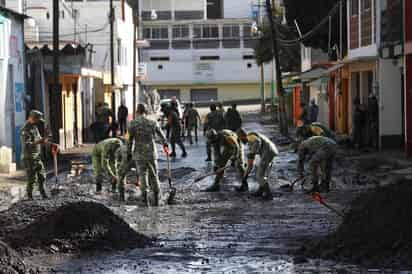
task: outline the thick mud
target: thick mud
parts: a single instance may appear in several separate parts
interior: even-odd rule
[[[290,183],[297,178],[296,165],[296,155],[290,152],[288,144],[290,141],[277,136],[277,129],[269,124],[260,124],[257,114],[251,114],[246,117],[245,129],[265,133],[279,144],[280,155],[276,159],[269,179],[274,195],[273,201],[262,201],[250,195],[258,187],[253,175],[250,179],[250,192],[242,194],[235,192],[235,187],[239,185],[239,179],[234,168],[228,170],[221,191],[217,193],[207,193],[202,191],[213,182],[212,176],[196,183],[194,179],[211,171],[213,167],[211,163],[205,162],[205,151],[204,140],[192,146],[187,146],[189,157],[185,159],[178,158],[172,162],[173,174],[173,184],[178,190],[175,205],[156,208],[144,208],[139,205],[139,191],[135,184],[135,179],[131,173],[127,187],[127,204],[122,204],[116,201],[116,195],[107,192],[111,185],[107,181],[105,194],[101,196],[94,195],[94,187],[90,170],[85,172],[81,178],[74,177],[66,178],[67,174],[63,174],[59,180],[57,199],[68,197],[85,197],[109,207],[135,230],[148,236],[156,238],[155,245],[147,248],[118,251],[108,251],[79,256],[39,255],[29,258],[52,273],[318,273],[398,273],[397,267],[359,266],[339,258],[317,259],[316,253],[304,254],[300,252],[304,243],[311,239],[320,239],[335,232],[342,222],[342,218],[313,200],[310,196],[304,194],[301,187],[296,187],[294,192],[282,190],[281,186]],[[386,183],[390,171],[404,167],[389,161],[370,164],[368,160],[353,152],[342,150],[339,155],[333,177],[333,187],[332,192],[323,196],[328,203],[339,210],[348,212],[350,203],[359,195]],[[167,194],[166,161],[163,156],[159,161],[160,165],[161,189]],[[56,186],[52,180],[49,187]],[[368,163],[366,167],[358,162]]]
[[[73,200],[49,200],[47,201],[29,201],[21,202],[13,206],[8,210],[0,213],[0,239],[25,256],[25,257],[38,254],[69,253],[78,253],[86,251],[90,251],[119,250],[127,248],[140,248],[150,245],[153,240],[136,232],[123,220],[102,204],[89,201]]]
[[[345,217],[342,223],[335,232],[319,241],[308,244],[305,251],[313,256],[318,256],[330,259],[342,259],[364,265],[369,266],[395,267],[401,269],[412,269],[412,212],[410,209],[412,206],[412,185],[411,181],[400,181],[374,190],[361,195],[351,204],[351,208]]]

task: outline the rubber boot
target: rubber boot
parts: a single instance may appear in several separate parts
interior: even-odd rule
[[[159,202],[160,198],[159,200],[160,194],[158,193],[154,193],[153,205],[152,206],[157,207],[159,206]]]
[[[32,193],[27,193],[27,199],[29,200],[33,200],[33,196]]]
[[[142,192],[142,203],[144,207],[148,207],[148,205],[147,192]]]
[[[205,192],[216,192],[220,191],[220,184],[216,182],[214,182],[213,185],[212,185],[205,190]]]
[[[241,186],[236,188],[236,191],[239,192],[247,192],[249,189],[247,180],[243,180]]]
[[[102,192],[102,185],[101,181],[97,181],[96,184],[96,193],[99,194]]]
[[[116,193],[116,183],[112,183],[111,193],[112,191],[112,193]]]
[[[321,192],[328,193],[330,192],[330,183],[326,181],[324,181],[321,183],[320,190]]]
[[[119,201],[121,202],[125,202],[125,193],[124,189],[119,189]]]
[[[186,158],[188,156],[186,151],[185,150],[182,154],[182,158]]]
[[[313,187],[311,187],[313,188],[305,193],[309,194],[316,192],[319,192],[320,190],[318,182],[312,182]]]
[[[39,186],[39,190],[41,195],[44,200],[47,199],[48,199],[48,197],[44,189],[43,184],[42,182]]]
[[[263,186],[263,192],[261,196],[264,200],[271,200],[273,199],[273,195],[268,184],[267,184]]]

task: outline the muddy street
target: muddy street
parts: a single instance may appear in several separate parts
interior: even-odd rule
[[[173,173],[173,183],[178,190],[174,205],[155,208],[143,208],[133,199],[134,187],[129,187],[129,198],[126,205],[119,204],[109,194],[98,197],[92,195],[94,187],[87,183],[90,179],[90,172],[85,172],[82,179],[85,183],[70,194],[80,194],[109,206],[113,211],[124,219],[137,232],[156,239],[153,247],[132,249],[116,252],[103,251],[80,256],[45,255],[41,254],[28,258],[49,273],[369,273],[398,273],[394,270],[384,269],[364,268],[339,261],[314,259],[302,255],[298,255],[304,241],[319,238],[333,232],[341,221],[341,217],[315,202],[297,186],[293,193],[280,187],[289,183],[297,177],[296,168],[296,155],[290,152],[288,146],[279,146],[281,153],[276,159],[271,174],[270,183],[275,197],[270,201],[262,201],[248,194],[237,193],[234,188],[240,184],[234,169],[230,169],[226,175],[222,190],[217,193],[207,193],[202,191],[212,183],[213,178],[209,177],[196,183],[195,178],[212,170],[212,165],[205,162],[205,147],[203,137],[199,143],[188,147],[189,158],[184,159],[178,158],[172,163]],[[345,184],[340,173],[349,174],[339,169],[332,192],[324,196],[332,205],[340,210],[345,210],[348,205],[362,190],[372,186]],[[248,114],[245,128],[274,136],[276,131],[273,126],[260,124],[257,114]],[[168,188],[165,175],[166,161],[163,156],[160,161],[162,188],[166,194]],[[251,192],[257,190],[257,183],[252,175],[250,180]],[[72,183],[77,179],[65,180],[66,174],[62,174],[60,180],[63,185]],[[57,197],[68,195],[70,187],[63,189]],[[51,179],[49,187],[55,183]]]

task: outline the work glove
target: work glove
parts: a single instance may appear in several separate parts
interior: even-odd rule
[[[166,143],[163,145],[163,149],[165,153],[165,154],[169,155],[170,153],[169,145]]]

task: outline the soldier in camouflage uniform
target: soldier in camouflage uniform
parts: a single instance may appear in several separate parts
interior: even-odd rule
[[[204,132],[206,133],[207,131],[212,129],[216,131],[219,131],[225,128],[225,120],[223,115],[221,112],[217,111],[216,105],[212,104],[210,107],[211,111],[207,114],[204,125]],[[212,154],[212,146],[208,141],[206,144],[207,153],[207,157],[206,161],[210,162],[212,160],[211,156]],[[220,153],[215,149],[219,148],[215,146],[213,149],[215,150],[214,154],[219,155]]]
[[[125,201],[125,194],[124,181],[128,172],[134,167],[135,167],[134,163],[132,160],[132,156],[128,151],[128,147],[127,145],[123,145],[117,149],[115,153],[115,162],[117,182],[118,186],[119,196],[120,201]]]
[[[117,138],[109,138],[98,143],[94,148],[92,155],[92,159],[94,174],[96,182],[96,192],[100,193],[102,189],[102,184],[104,173],[107,172],[111,176],[112,180],[112,191],[115,191],[116,181],[116,164],[115,153],[123,144],[122,140]]]
[[[311,175],[311,179],[313,186],[312,192],[317,192],[321,190],[327,192],[331,191],[330,190],[330,186],[331,174],[333,166],[333,162],[335,157],[336,151],[336,142],[329,138],[321,136],[314,136],[304,141],[299,145],[298,152],[298,171],[303,178],[304,168],[304,164],[306,156],[311,156],[309,163],[309,167]],[[322,174],[322,178],[321,189],[319,187],[319,179],[318,170],[320,167]]]
[[[316,122],[315,122],[308,125],[300,124],[297,129],[296,134],[298,141],[299,142],[300,142],[313,136],[322,136],[327,137],[334,140],[336,139],[336,137],[332,130],[331,130],[325,126],[320,123]]]
[[[177,106],[177,102],[173,101],[171,103],[171,109],[169,113],[168,120],[168,126],[170,127],[171,131],[171,135],[170,139],[172,150],[171,157],[174,158],[176,157],[176,144],[181,148],[182,152],[182,156],[183,158],[187,157],[187,153],[181,137],[182,130],[182,126],[180,122]]]
[[[22,159],[25,166],[28,180],[26,189],[28,198],[32,199],[33,188],[34,184],[38,185],[40,193],[43,199],[48,199],[44,188],[44,183],[46,179],[46,175],[45,168],[43,162],[41,158],[41,146],[48,142],[47,138],[42,138],[39,132],[38,125],[41,122],[43,122],[43,115],[40,111],[32,110],[30,113],[27,121],[21,130],[22,155]]]
[[[247,179],[248,178],[244,177],[245,172],[244,159],[244,155],[243,146],[238,137],[233,131],[227,130],[223,130],[216,132],[213,128],[206,133],[207,141],[211,146],[218,146],[219,148],[223,148],[221,155],[215,155],[215,164],[216,176],[213,185],[205,190],[208,192],[215,192],[220,190],[220,183],[224,176],[224,171],[228,166],[228,162],[231,161],[235,162],[236,167],[242,180],[242,185],[247,185]]]
[[[269,184],[268,180],[273,162],[274,157],[278,155],[279,153],[276,145],[265,136],[261,134],[253,132],[247,133],[243,129],[239,129],[238,134],[240,139],[243,143],[247,143],[249,145],[248,162],[248,167],[246,172],[244,176],[247,177],[253,168],[256,155],[260,155],[260,161],[257,170],[256,174],[259,185],[259,189],[254,195],[258,197],[262,197],[266,199],[271,199],[272,195]],[[239,191],[247,191],[248,187],[246,183],[246,185],[242,185],[239,189]]]
[[[198,126],[201,120],[200,116],[198,112],[194,107],[194,104],[190,102],[189,107],[187,114],[187,118],[188,136],[190,144],[193,144],[192,133],[193,132],[194,132],[195,138],[195,142],[198,143]]]
[[[159,126],[156,122],[151,120],[146,117],[146,107],[140,103],[137,108],[137,118],[130,123],[129,130],[128,153],[132,153],[132,157],[136,164],[140,178],[142,195],[145,204],[146,206],[148,201],[147,196],[147,187],[149,186],[154,194],[154,206],[159,206],[160,190],[158,173],[157,169],[158,165],[157,162],[158,156],[155,141],[157,136],[159,138],[165,149],[169,147],[165,137]]]

